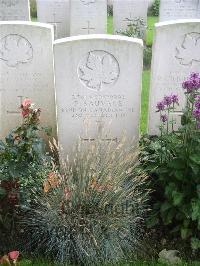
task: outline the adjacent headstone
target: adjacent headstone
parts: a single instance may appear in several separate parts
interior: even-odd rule
[[[0,21],[29,21],[30,19],[30,11],[29,0],[0,0]]]
[[[39,22],[48,23],[53,25],[54,29],[55,39],[62,38],[69,36],[70,26],[69,27],[70,19],[70,1],[68,0],[37,0],[37,18]]]
[[[148,1],[146,0],[129,0],[125,1],[121,0],[113,0],[113,26],[115,35],[117,33],[124,32],[128,30],[132,27],[133,28],[137,27],[137,28],[140,32],[141,36],[137,36],[143,38],[145,37],[145,33],[147,22]],[[130,25],[134,25],[133,27]]]
[[[16,127],[21,122],[20,106],[24,98],[29,98],[36,104],[35,107],[40,107],[42,111],[41,116],[42,125],[52,127],[55,136],[56,121],[55,118],[54,81],[53,60],[52,36],[53,32],[52,26],[44,24],[27,22],[28,23],[18,22],[1,22],[0,25],[0,140],[8,134],[10,130]]]
[[[160,13],[159,18],[160,22],[172,20],[181,19],[193,19],[200,18],[199,0],[161,0],[160,3]]]
[[[76,35],[97,34],[102,34],[107,33],[107,0],[71,0],[71,8],[70,29],[70,34],[71,36]]]
[[[156,24],[156,33],[154,42],[152,63],[151,84],[150,94],[149,117],[149,134],[158,134],[159,118],[159,113],[156,113],[156,103],[161,100],[165,95],[169,95],[173,93],[178,94],[180,99],[180,106],[173,115],[173,119],[178,123],[180,122],[181,111],[184,106],[185,102],[184,92],[182,86],[182,82],[189,76],[191,72],[200,72],[200,20],[181,20],[163,23],[165,22]]]
[[[89,143],[99,138],[107,143],[111,142],[116,143],[120,142],[121,138],[125,135],[130,144],[132,140],[137,141],[139,136],[140,105],[143,47],[141,40],[127,37],[103,35],[92,35],[90,36],[72,37],[67,40],[56,41],[54,49],[55,57],[56,89],[57,107],[58,129],[59,140],[60,144],[63,148],[65,155],[71,152],[79,137],[83,143]]]

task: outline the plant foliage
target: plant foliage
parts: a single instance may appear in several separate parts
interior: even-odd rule
[[[1,240],[0,249],[7,247],[3,240],[5,240],[7,244],[10,237],[12,243],[15,238],[15,222],[17,218],[19,206],[25,203],[27,204],[31,197],[30,188],[34,188],[37,189],[42,187],[42,181],[48,173],[50,166],[44,151],[44,143],[38,133],[43,130],[40,126],[40,109],[33,109],[33,105],[29,99],[25,99],[20,107],[23,120],[22,124],[18,127],[10,132],[4,141],[0,140],[0,236]]]
[[[160,132],[160,136],[144,137],[141,141],[142,150],[141,155],[141,163],[144,169],[152,176],[155,192],[155,199],[152,216],[149,220],[149,226],[155,226],[160,220],[171,228],[171,233],[180,235],[185,240],[190,240],[193,249],[200,249],[200,128],[200,77],[198,73],[193,73],[188,80],[183,83],[183,87],[185,91],[186,101],[186,106],[182,115],[180,128],[176,129],[173,116],[175,110],[178,103],[178,99],[177,95],[165,96],[163,100],[157,104],[157,111],[159,112],[161,121]]]

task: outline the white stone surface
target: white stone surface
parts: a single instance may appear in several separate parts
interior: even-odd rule
[[[114,33],[121,31],[119,30],[124,31],[128,29],[128,25],[135,23],[136,23],[135,20],[139,18],[142,19],[145,24],[145,27],[142,27],[141,31],[145,32],[145,28],[147,24],[147,20],[148,2],[147,0],[125,0],[127,1],[121,0],[113,0],[113,27]]]
[[[30,19],[30,9],[29,0],[0,0],[0,21],[12,21],[10,20],[17,21],[29,21]]]
[[[53,35],[53,30],[52,26],[44,24],[27,22],[28,23],[16,22],[1,22],[0,25],[0,140],[8,134],[10,130],[16,127],[21,122],[20,106],[23,99],[30,98],[35,104],[36,108],[40,107],[42,111],[41,116],[41,121],[43,126],[48,126],[52,127],[55,136],[56,129],[55,110],[53,59],[53,50],[52,43]]]
[[[37,0],[37,17],[39,22],[48,23],[53,25],[54,27],[55,39],[62,38],[69,36],[70,26],[70,1],[68,0]]]
[[[193,19],[200,18],[199,0],[161,0],[160,3],[160,13],[159,20],[160,22],[172,20],[181,19]]]
[[[124,134],[129,142],[129,146],[132,140],[137,141],[139,136],[140,102],[143,53],[142,40],[125,37],[108,35],[91,35],[89,36],[72,37],[64,40],[56,41],[54,46],[55,60],[56,86],[58,129],[59,143],[63,148],[65,155],[71,153],[72,149],[78,140],[79,136],[84,143],[92,142],[99,137],[106,142],[119,143]]]
[[[76,35],[97,34],[102,34],[107,33],[107,0],[71,0],[71,6],[70,27],[70,35],[72,36]]]
[[[150,95],[149,114],[149,133],[154,134],[158,133],[159,117],[159,113],[156,113],[156,103],[161,100],[165,95],[169,95],[173,93],[180,95],[180,105],[173,118],[180,122],[180,112],[184,106],[184,92],[182,88],[182,82],[189,76],[191,72],[200,72],[200,20],[179,20],[175,21],[166,22],[156,24],[156,28],[153,52],[152,64],[151,83]]]

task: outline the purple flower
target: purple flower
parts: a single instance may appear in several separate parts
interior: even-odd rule
[[[200,109],[200,100],[195,102],[195,107],[198,109]]]
[[[190,74],[190,78],[192,79],[195,78],[193,79],[199,78],[199,73],[193,72]]]
[[[161,101],[157,103],[156,107],[158,111],[163,111],[165,107],[165,103],[162,101]]]
[[[182,87],[188,92],[186,93],[190,93],[194,91],[194,90],[198,90],[200,87],[200,77],[199,73],[191,73],[191,74],[188,80],[184,81],[182,85]]]
[[[178,95],[172,94],[171,97],[173,103],[175,103],[179,104],[179,102]]]
[[[172,97],[170,96],[165,96],[163,102],[164,100],[164,104],[167,106],[170,106],[172,103]]]
[[[193,84],[191,80],[187,80],[182,83],[183,90],[184,89],[188,92],[186,93],[191,93],[193,90]]]
[[[163,123],[165,123],[168,119],[166,114],[162,115],[161,114],[160,118]]]
[[[193,112],[193,116],[198,120],[200,121],[200,109],[195,109]]]

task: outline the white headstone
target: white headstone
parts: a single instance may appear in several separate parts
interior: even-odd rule
[[[114,33],[118,33],[121,31],[123,32],[129,29],[129,25],[135,25],[138,23],[139,28],[141,28],[141,32],[144,36],[145,34],[145,30],[147,23],[147,22],[148,0],[126,0],[128,1],[120,0],[113,0],[113,25]],[[141,24],[140,22],[141,19]]]
[[[160,3],[160,14],[159,18],[160,22],[172,20],[181,19],[193,19],[200,18],[199,0],[161,0]]]
[[[97,34],[102,34],[107,33],[107,0],[71,0],[71,9],[70,30],[70,34],[71,36],[76,35]]]
[[[141,40],[127,37],[103,35],[92,35],[90,36],[72,37],[65,40],[56,41],[54,49],[55,57],[56,89],[57,106],[58,128],[59,141],[64,150],[65,154],[70,153],[79,136],[84,144],[95,140],[100,137],[104,142],[119,143],[124,134],[128,141],[138,140],[139,134],[140,106],[143,47]]]
[[[0,21],[22,21],[29,21],[30,19],[30,11],[29,0],[0,0]]]
[[[55,115],[54,84],[53,57],[52,37],[53,31],[52,26],[44,24],[27,22],[28,23],[16,22],[1,22],[0,25],[0,140],[8,134],[10,130],[16,127],[21,122],[20,105],[24,98],[29,98],[36,104],[36,108],[40,107],[42,111],[41,116],[42,125],[51,127],[55,135],[56,124]]]
[[[48,23],[52,24],[54,27],[55,39],[62,38],[69,36],[70,26],[69,27],[70,19],[70,1],[68,0],[37,0],[37,18],[39,22]]]
[[[185,100],[184,91],[182,87],[182,82],[187,79],[191,72],[200,72],[200,20],[181,20],[177,21],[173,21],[160,23],[156,24],[156,31],[153,50],[151,81],[150,95],[149,116],[149,134],[158,134],[159,118],[159,113],[156,113],[156,104],[165,96],[167,96],[173,93],[178,94],[180,98],[180,104],[173,116],[174,120],[180,123],[180,117],[183,106],[184,108]]]

